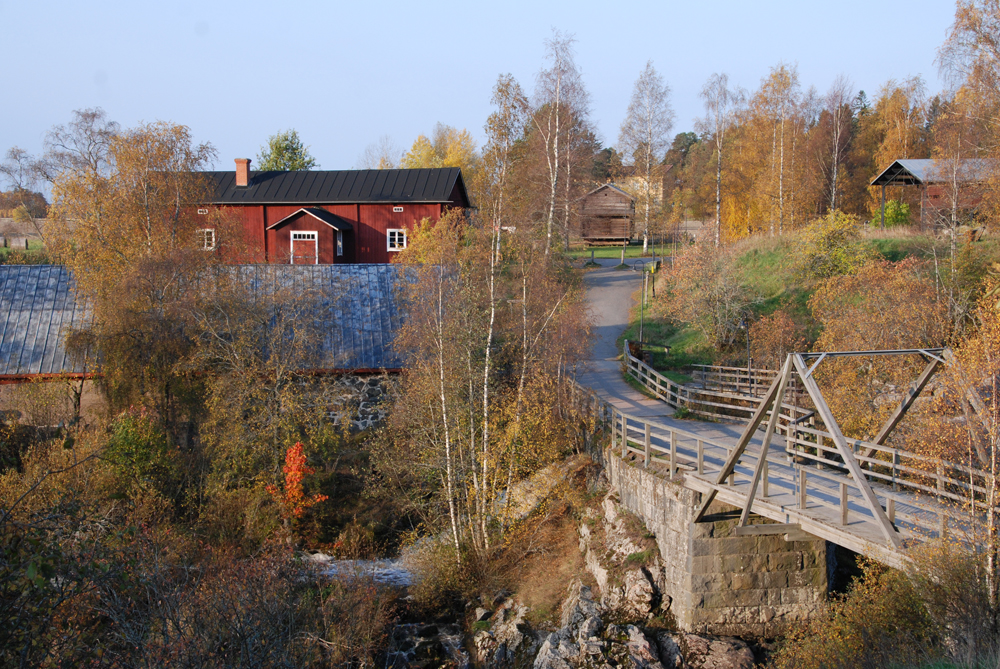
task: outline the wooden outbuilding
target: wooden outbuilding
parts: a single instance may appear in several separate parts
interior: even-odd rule
[[[633,197],[614,184],[605,184],[587,193],[582,199],[580,212],[579,235],[586,243],[596,244],[621,243],[625,239],[631,239],[634,231],[635,201]]]
[[[880,187],[880,222],[883,228],[885,224],[885,188],[895,186],[916,186],[919,190],[919,224],[922,231],[925,225],[925,217],[929,218],[931,223],[941,218],[949,218],[954,207],[965,222],[973,223],[983,198],[984,183],[995,170],[995,165],[990,161],[982,159],[939,160],[931,159],[901,159],[895,161],[873,179],[870,185]]]

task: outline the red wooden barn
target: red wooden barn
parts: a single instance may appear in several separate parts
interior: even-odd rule
[[[423,218],[438,220],[449,208],[466,208],[470,205],[460,168],[317,171],[273,171],[251,172],[249,159],[236,159],[236,172],[208,172],[216,185],[212,205],[232,210],[241,222],[253,254],[252,262],[304,264],[389,263],[394,253],[406,247],[408,235]],[[206,228],[203,232],[205,248],[215,248],[215,230]]]

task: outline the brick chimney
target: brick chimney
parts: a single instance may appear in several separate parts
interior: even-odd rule
[[[244,158],[235,158],[236,168],[236,180],[235,185],[238,187],[247,187],[249,183],[250,164],[251,160]]]

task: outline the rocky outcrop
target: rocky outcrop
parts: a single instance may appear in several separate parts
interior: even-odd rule
[[[663,592],[665,581],[665,571],[654,546],[647,547],[639,543],[629,531],[627,517],[611,494],[602,503],[603,515],[599,517],[593,512],[585,518],[579,529],[581,551],[585,553],[585,564],[588,571],[595,579],[600,593],[602,606],[609,611],[616,611],[620,619],[645,621],[668,611],[671,599]]]
[[[463,636],[459,625],[417,624],[405,624],[394,627],[386,660],[386,666],[395,669],[417,669],[437,667],[447,664],[462,669],[470,666],[469,657],[463,646]]]
[[[480,630],[474,634],[473,645],[477,662],[489,667],[508,667],[520,664],[519,659],[532,656],[538,645],[536,636],[526,621],[528,607],[518,603],[512,599],[507,599],[492,616],[492,623],[487,630]],[[483,623],[490,618],[486,616],[476,622]]]
[[[544,637],[533,662],[533,669],[554,669],[603,668],[615,666],[637,669],[753,669],[754,657],[748,645],[739,639],[712,637],[653,630],[634,624],[605,624],[605,612],[599,603],[594,600],[590,589],[576,579],[570,586],[562,608],[561,627]]]

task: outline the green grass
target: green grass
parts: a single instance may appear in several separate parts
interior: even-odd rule
[[[47,264],[51,262],[43,246],[31,248],[26,251],[22,249],[15,249],[4,247],[0,247],[0,264]]]
[[[600,258],[604,259],[613,258],[621,259],[621,245],[616,246],[573,247],[566,253],[570,258],[590,258],[592,251],[595,258]],[[636,259],[644,257],[653,258],[653,253],[649,252],[643,256],[641,243],[636,244],[630,244],[626,249],[626,259]],[[656,246],[657,257],[663,257],[663,250],[669,251],[669,246]]]
[[[632,553],[625,557],[625,562],[629,564],[635,564],[646,565],[652,558],[655,552],[651,549],[650,549],[639,552]]]

